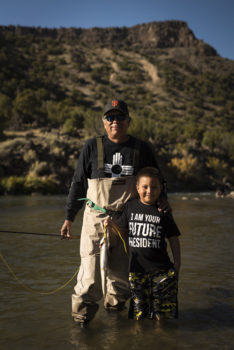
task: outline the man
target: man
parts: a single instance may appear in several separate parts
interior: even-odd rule
[[[103,123],[107,134],[103,137],[93,138],[86,142],[79,158],[67,200],[67,216],[60,234],[69,239],[73,220],[84,203],[77,199],[86,197],[99,206],[107,209],[112,218],[121,210],[126,202],[137,195],[135,175],[142,168],[148,166],[158,167],[155,155],[150,145],[127,134],[131,119],[129,113],[127,105],[124,101],[116,99],[109,102],[104,109]],[[93,318],[98,309],[98,302],[102,297],[102,292],[100,272],[100,251],[99,246],[100,240],[103,236],[103,225],[106,215],[93,209],[86,203],[83,220],[80,248],[81,263],[74,294],[72,296],[72,314],[76,322],[87,322]],[[118,240],[111,251],[107,283],[107,292],[104,302],[104,308],[114,310],[121,310],[129,296],[128,269],[128,260],[120,240]],[[163,200],[161,208],[168,205],[167,201]]]

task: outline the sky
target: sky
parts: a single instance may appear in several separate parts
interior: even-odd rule
[[[197,38],[214,47],[220,56],[234,60],[234,0],[0,0],[0,25],[15,25],[41,27],[53,28],[70,27],[84,28],[99,27],[130,27],[134,25],[155,21],[176,20],[182,20],[186,22]]]

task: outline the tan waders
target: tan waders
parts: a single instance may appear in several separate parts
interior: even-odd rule
[[[81,235],[80,249],[81,263],[75,288],[75,294],[72,295],[72,313],[74,319],[88,321],[93,318],[98,309],[98,302],[102,297],[102,292],[100,270],[100,254],[99,243],[103,235],[103,221],[108,216],[91,208],[86,204]],[[120,308],[130,296],[128,277],[128,258],[124,250],[123,243],[117,235],[111,235],[110,252],[110,258],[108,262],[107,293],[104,303],[105,308]],[[88,179],[88,186],[87,197],[96,204],[109,210],[113,211],[120,211],[128,200],[136,196],[135,176],[127,176],[129,177]],[[113,213],[113,218],[117,215]]]

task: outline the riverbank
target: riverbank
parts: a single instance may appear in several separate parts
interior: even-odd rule
[[[29,195],[37,193],[44,194],[67,194],[69,189],[74,170],[77,165],[78,158],[83,145],[90,136],[82,130],[75,131],[71,134],[65,133],[59,129],[47,128],[36,129],[13,131],[5,131],[2,139],[0,143],[0,195],[9,194],[16,195],[21,194],[25,194]],[[192,157],[183,151],[181,156],[179,157],[162,147],[158,148],[154,145],[160,167],[166,179],[169,192],[208,191],[219,191],[225,195],[233,190],[233,185],[229,179],[225,174],[224,169],[218,169],[218,163],[207,156],[209,161],[209,166],[199,155]]]

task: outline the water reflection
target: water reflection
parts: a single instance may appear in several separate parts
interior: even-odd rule
[[[104,309],[101,317],[97,317],[89,324],[81,328],[79,324],[73,324],[71,330],[71,334],[70,338],[71,344],[76,346],[77,349],[87,350],[95,349],[97,348],[97,344],[101,345],[101,349],[108,349],[112,348],[118,342],[120,334],[119,333],[119,326],[121,322],[117,319],[117,315],[110,314],[106,315]]]

